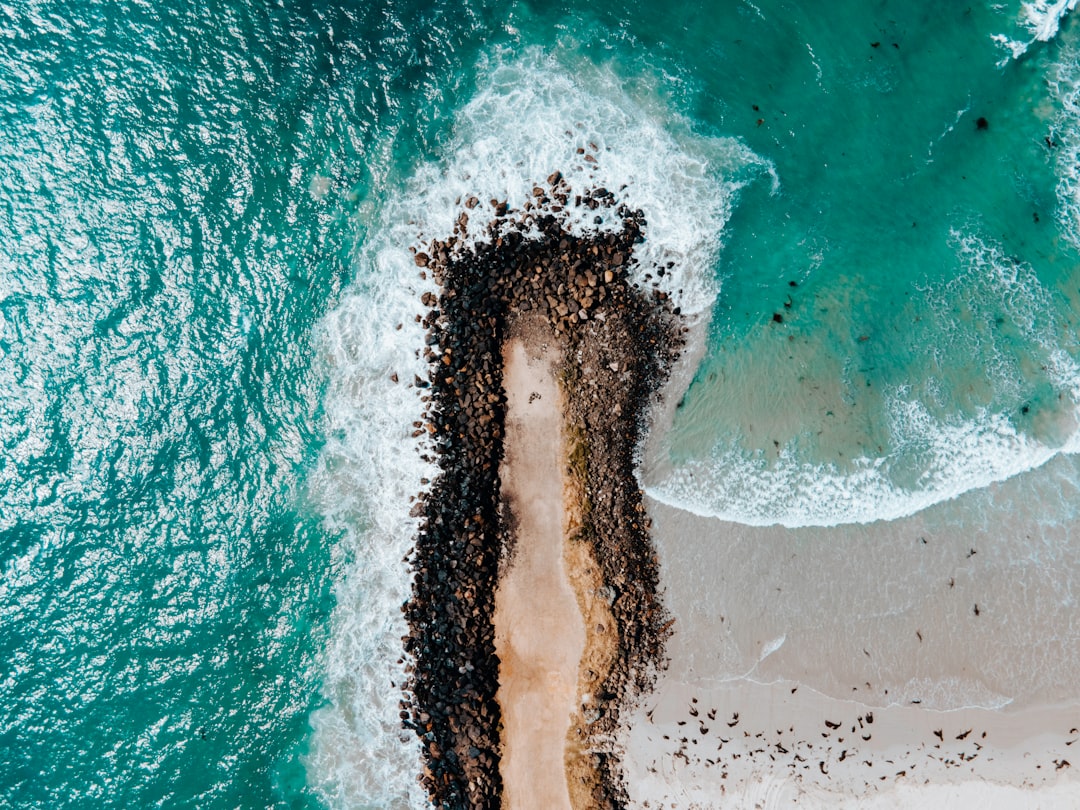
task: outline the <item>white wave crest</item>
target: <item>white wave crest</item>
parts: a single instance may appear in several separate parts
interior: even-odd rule
[[[474,238],[495,215],[491,200],[507,201],[512,208],[531,198],[533,187],[560,170],[575,190],[604,186],[632,208],[641,208],[647,220],[646,242],[635,251],[640,268],[675,263],[665,283],[684,310],[693,314],[710,308],[720,288],[711,271],[721,246],[721,236],[738,189],[758,175],[770,174],[775,191],[777,183],[773,167],[736,139],[695,135],[684,118],[666,106],[653,87],[630,88],[626,80],[609,68],[535,48],[516,58],[502,52],[486,58],[479,71],[490,78],[458,117],[449,165],[430,164],[419,171],[417,192],[424,198],[424,210],[416,212],[426,238],[440,238],[451,233],[462,200],[474,194],[481,202],[470,214],[469,229]],[[620,224],[610,211],[595,224],[592,217],[606,212],[571,207],[567,212],[571,230],[611,229]]]
[[[1020,59],[1035,42],[1048,42],[1056,36],[1064,17],[1076,7],[1078,0],[1033,0],[1023,4],[1020,16],[1020,23],[1030,33],[1030,39],[1024,40],[1013,39],[1003,34],[993,35],[992,40],[1009,51],[1010,56],[998,63],[999,67],[1008,63],[1009,59]]]
[[[469,232],[477,235],[494,215],[493,199],[519,207],[551,173],[561,170],[575,189],[604,186],[647,216],[647,239],[637,255],[641,266],[675,262],[665,281],[687,312],[707,310],[719,289],[712,270],[737,188],[772,168],[734,139],[699,137],[647,87],[632,89],[614,70],[534,48],[518,56],[502,52],[486,58],[477,73],[485,78],[472,100],[459,113],[443,160],[421,166],[401,190],[386,189],[378,209],[368,211],[368,237],[358,256],[356,285],[322,324],[321,335],[329,379],[325,403],[327,443],[312,486],[330,528],[343,536],[338,555],[331,643],[323,658],[326,706],[314,712],[311,750],[307,762],[310,782],[331,807],[421,807],[426,801],[416,780],[422,766],[413,733],[401,730],[398,714],[404,676],[400,637],[407,631],[398,607],[409,595],[407,556],[418,524],[409,515],[411,498],[435,469],[420,458],[421,439],[412,439],[413,423],[423,418],[419,390],[410,386],[414,376],[427,372],[417,353],[425,341],[417,319],[422,291],[434,288],[430,279],[422,281],[408,248],[420,239],[450,236],[464,200],[475,194],[482,202],[469,212]],[[570,213],[573,229],[616,227],[610,218],[597,225],[594,211]],[[585,161],[579,147],[596,156],[596,163]]]
[[[1076,250],[1080,250],[1080,45],[1073,39],[1062,50],[1058,60],[1051,70],[1048,80],[1048,85],[1052,96],[1055,100],[1058,111],[1051,125],[1050,141],[1054,146],[1054,159],[1057,178],[1056,193],[1058,205],[1057,214],[1058,225],[1063,236]]]

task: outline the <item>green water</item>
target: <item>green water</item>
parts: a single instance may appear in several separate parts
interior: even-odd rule
[[[1040,281],[1068,293],[1074,285],[1075,254],[1062,256],[1054,220],[1056,178],[1042,137],[1048,134],[1047,101],[1036,59],[994,71],[996,49],[984,32],[992,25],[991,12],[956,7],[927,13],[906,3],[891,3],[869,15],[851,12],[851,29],[803,20],[820,69],[805,47],[782,62],[779,53],[755,54],[753,62],[776,66],[757,81],[744,82],[731,117],[754,118],[749,105],[759,103],[764,124],[747,129],[745,136],[754,149],[771,156],[784,183],[782,200],[748,197],[738,210],[724,260],[725,294],[715,320],[716,330],[736,339],[713,341],[735,355],[734,364],[742,373],[772,372],[790,380],[784,394],[802,397],[781,360],[809,363],[813,384],[847,376],[856,403],[831,400],[838,410],[855,409],[865,421],[882,387],[915,379],[933,364],[934,336],[942,328],[928,304],[929,294],[963,272],[950,230],[971,231],[1031,265]],[[955,384],[952,398],[968,410],[992,402],[995,392],[984,387],[968,396]],[[716,88],[736,82],[731,74],[709,78]],[[785,319],[775,327],[763,298]],[[850,359],[856,372],[843,376],[836,366]],[[977,357],[958,358],[972,365],[972,378],[981,370]],[[865,424],[867,445],[874,442],[874,424]],[[985,132],[976,127],[979,116],[988,120]],[[812,366],[831,356],[837,365]],[[728,364],[713,354],[717,368]]]
[[[396,658],[407,494],[416,490],[409,446],[392,462],[368,452],[376,437],[408,437],[407,400],[384,400],[368,380],[409,364],[414,346],[389,342],[401,313],[383,308],[391,294],[415,298],[370,259],[421,168],[454,166],[461,116],[494,65],[524,77],[549,67],[583,119],[621,98],[596,121],[618,168],[622,134],[656,137],[657,172],[682,148],[692,153],[686,197],[697,211],[730,172],[743,187],[700,221],[722,223],[692,238],[724,248],[691,272],[722,285],[713,307],[707,352],[667,442],[674,477],[651,482],[656,491],[702,512],[790,522],[866,518],[842,499],[863,497],[848,475],[882,462],[874,486],[900,504],[935,498],[950,463],[1001,477],[1071,445],[1076,427],[1077,230],[1065,203],[1078,133],[1050,76],[1069,75],[1076,23],[1007,65],[991,34],[1023,37],[1014,6],[940,7],[931,3],[467,3],[259,4],[252,1],[52,4],[15,0],[0,6],[0,661],[0,807],[133,807],[402,806],[414,780],[414,749],[394,729],[398,693],[381,665]],[[538,121],[509,112],[480,120],[475,136],[509,143],[508,165],[545,150]],[[838,503],[818,512],[798,488],[785,513],[767,483],[827,467]],[[943,425],[961,436],[1005,437],[958,454],[933,440]],[[637,144],[631,193],[649,187],[648,150]],[[651,217],[657,245],[675,213],[668,203]],[[895,415],[913,402],[921,409],[919,426]],[[766,493],[740,512],[742,498],[757,488]]]
[[[303,473],[318,453],[320,377],[313,367],[312,326],[350,274],[342,255],[350,237],[337,200],[315,201],[292,178],[335,169],[343,185],[355,156],[342,118],[343,88],[328,75],[326,30],[339,16],[310,8],[287,11],[234,4],[17,4],[3,7],[0,70],[2,209],[0,229],[0,556],[0,805],[11,807],[111,806],[228,807],[308,803],[302,754],[309,710],[320,700],[315,662],[327,633],[332,541],[301,497]]]

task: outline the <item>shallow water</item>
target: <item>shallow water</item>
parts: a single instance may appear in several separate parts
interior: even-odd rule
[[[725,287],[717,305],[706,358],[677,418],[670,440],[675,473],[654,483],[654,494],[698,512],[757,523],[822,524],[896,517],[1042,463],[1056,452],[1074,450],[1077,425],[1075,314],[1077,299],[1076,221],[1061,183],[1061,153],[1076,136],[1062,121],[1062,105],[1047,76],[1071,73],[1074,48],[1070,32],[998,68],[999,48],[985,33],[997,23],[994,12],[957,8],[931,15],[904,3],[870,19],[847,18],[844,25],[814,25],[805,50],[751,87],[764,122],[746,142],[776,165],[780,195],[747,194],[737,208],[720,265]]]
[[[315,5],[84,3],[73,8],[19,0],[0,5],[0,359],[0,654],[12,664],[0,678],[0,805],[393,806],[417,802],[415,745],[398,727],[400,603],[408,594],[409,500],[430,468],[410,436],[421,405],[407,381],[422,370],[415,314],[423,284],[403,247],[448,232],[462,194],[482,197],[473,225],[490,215],[489,198],[518,200],[551,171],[621,191],[650,221],[643,259],[675,264],[665,280],[687,311],[712,315],[705,359],[645,480],[653,497],[744,524],[842,524],[855,545],[863,523],[922,510],[995,537],[1031,570],[1069,572],[1071,454],[1077,446],[1080,163],[1080,37],[1064,3],[943,8],[931,3],[666,3],[379,3],[333,9]],[[1025,610],[1046,619],[1071,599],[1071,581],[1052,579]],[[995,479],[1028,491],[1006,502],[978,500]],[[1009,673],[988,679],[988,694],[1013,695]],[[599,163],[577,163],[577,147],[595,142]],[[1002,531],[1002,514],[1037,533]],[[901,576],[896,600],[914,596]]]

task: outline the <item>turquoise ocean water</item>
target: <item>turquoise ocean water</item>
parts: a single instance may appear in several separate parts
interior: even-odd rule
[[[0,3],[0,763],[0,807],[395,807],[418,803],[415,747],[397,727],[400,618],[411,529],[409,498],[429,470],[408,434],[421,405],[406,382],[422,370],[415,314],[422,284],[404,249],[420,235],[444,236],[462,193],[515,200],[553,170],[624,192],[651,223],[644,258],[677,263],[667,280],[688,312],[712,314],[705,356],[664,443],[665,465],[646,476],[650,494],[700,513],[752,523],[828,524],[896,517],[1080,450],[1080,256],[1080,31],[1065,2],[944,4],[925,2],[485,3],[27,2]],[[601,151],[597,166],[577,165],[576,148],[590,141]]]

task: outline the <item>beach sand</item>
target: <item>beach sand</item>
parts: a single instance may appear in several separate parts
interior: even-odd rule
[[[1080,784],[1073,777],[1074,744],[1080,737],[1080,705],[1069,698],[1079,693],[1076,672],[1040,671],[1039,652],[1045,641],[1055,648],[1054,614],[1033,613],[1036,625],[1013,631],[1009,623],[1020,620],[1002,605],[1032,589],[1021,572],[963,561],[968,550],[930,533],[942,551],[917,539],[900,550],[897,536],[912,525],[882,524],[863,531],[756,529],[694,517],[651,502],[667,606],[676,618],[669,669],[627,723],[625,768],[636,806],[715,807],[1075,807],[1080,805]],[[971,610],[976,598],[985,600],[978,616]],[[1064,651],[1066,667],[1077,653]],[[1010,675],[1009,664],[1028,670]]]
[[[564,752],[571,716],[576,707],[579,663],[585,648],[585,629],[578,602],[564,566],[563,468],[565,457],[562,438],[563,412],[559,387],[551,371],[556,350],[514,338],[504,348],[504,386],[507,398],[505,455],[501,470],[502,496],[515,518],[514,546],[496,594],[495,641],[500,663],[498,700],[503,714],[501,771],[504,785],[504,808],[570,808]]]

